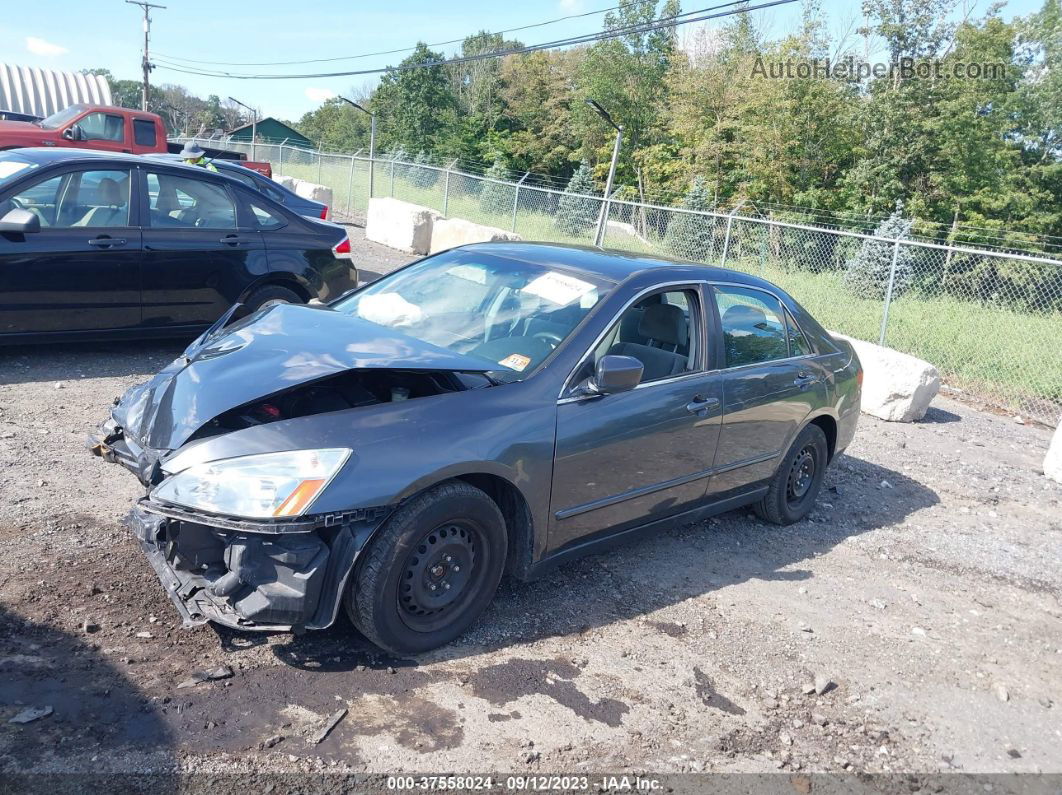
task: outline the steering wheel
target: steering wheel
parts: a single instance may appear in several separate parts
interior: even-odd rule
[[[555,348],[562,342],[562,336],[556,332],[548,331],[539,331],[532,335],[532,339],[540,339],[550,346],[551,350]]]
[[[12,209],[26,209],[26,205],[17,197],[13,196],[8,199],[8,202],[12,205]]]

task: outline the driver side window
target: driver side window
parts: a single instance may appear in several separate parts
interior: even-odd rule
[[[696,369],[699,311],[697,292],[691,289],[658,292],[645,297],[626,309],[597,346],[572,383],[577,384],[594,375],[597,361],[604,355],[620,355],[633,357],[643,364],[642,384],[678,376]]]
[[[78,121],[77,125],[85,136],[84,140],[106,140],[118,142],[124,141],[124,121],[122,116],[100,112],[94,112],[86,115]]]

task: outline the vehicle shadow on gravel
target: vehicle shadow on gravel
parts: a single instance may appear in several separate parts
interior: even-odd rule
[[[787,528],[761,522],[747,509],[736,510],[703,522],[658,533],[563,566],[532,584],[505,578],[492,605],[467,635],[448,646],[417,659],[397,660],[380,651],[354,631],[344,616],[329,630],[294,637],[271,648],[278,659],[290,666],[308,671],[335,672],[358,668],[382,669],[414,666],[421,662],[457,659],[549,637],[583,633],[597,627],[642,616],[685,600],[752,579],[782,582],[808,580],[813,575],[798,564],[826,553],[849,538],[905,521],[909,514],[940,502],[933,490],[899,472],[844,454],[830,467],[816,508],[808,519]],[[261,643],[265,639],[219,630],[228,651]]]
[[[0,346],[0,385],[46,382],[74,381],[83,378],[96,378],[153,375],[172,361],[191,342],[191,338],[158,340],[142,340],[123,342],[85,342],[55,343],[6,348]]]
[[[146,772],[146,761],[154,771],[168,771],[174,763],[174,737],[161,716],[123,672],[116,668],[87,636],[80,637],[19,617],[0,606],[0,775],[14,791],[81,792],[115,783],[88,773],[120,764],[124,751],[137,751],[139,770]],[[166,781],[157,779],[151,791],[166,792]],[[27,710],[49,713],[34,718]],[[44,769],[62,776],[40,776]],[[19,780],[18,774],[33,774]]]

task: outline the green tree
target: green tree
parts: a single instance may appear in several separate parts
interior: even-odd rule
[[[881,298],[886,295],[895,256],[895,276],[893,282],[893,297],[899,296],[909,287],[913,279],[914,250],[909,246],[900,245],[898,251],[894,244],[870,240],[864,240],[858,253],[848,264],[844,280],[846,285],[859,297]],[[874,232],[874,236],[893,240],[904,240],[909,238],[913,222],[903,218],[903,202],[897,202],[895,209],[891,215],[880,223]]]
[[[556,221],[560,229],[565,233],[572,236],[583,236],[597,224],[601,202],[591,196],[596,192],[588,162],[583,161],[572,176],[558,203]]]
[[[409,151],[428,149],[434,151],[446,142],[447,133],[454,128],[456,121],[456,102],[444,65],[409,68],[421,64],[441,64],[444,60],[443,54],[429,50],[422,41],[417,46],[413,53],[401,62],[398,69],[388,72],[382,79],[372,98],[372,109],[378,116],[378,131],[383,146],[392,148],[400,146]]]
[[[665,236],[665,246],[677,256],[686,259],[701,261],[707,261],[713,256],[713,241],[716,223],[715,217],[688,213],[675,213],[668,227]],[[702,179],[697,178],[692,183],[682,202],[682,209],[700,212],[708,211],[712,208],[711,198]]]
[[[487,215],[505,213],[512,206],[514,190],[512,186],[492,181],[483,182],[479,198],[480,211]],[[483,174],[488,180],[509,181],[510,175],[502,160],[496,159],[492,166]]]

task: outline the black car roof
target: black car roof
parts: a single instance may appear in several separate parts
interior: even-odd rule
[[[140,161],[140,156],[126,153],[97,150],[62,147],[36,147],[32,148],[21,148],[7,151],[17,154],[25,159],[42,165],[60,162],[89,162],[102,159],[124,161],[135,164]]]
[[[619,283],[639,274],[652,271],[661,279],[682,279],[735,282],[752,286],[764,286],[770,283],[742,272],[681,259],[671,260],[643,254],[584,246],[529,242],[491,242],[466,245],[461,250],[469,251],[481,250],[492,255],[539,265],[559,267],[569,271],[580,272]]]

